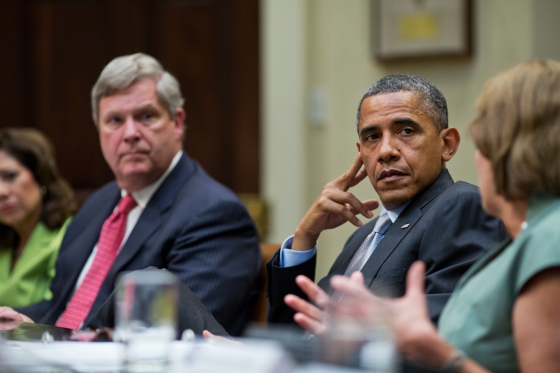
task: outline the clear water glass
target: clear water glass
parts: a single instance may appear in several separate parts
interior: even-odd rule
[[[146,270],[132,272],[121,277],[117,286],[116,323],[115,339],[125,344],[124,361],[126,370],[130,372],[149,372],[165,371],[169,363],[169,352],[170,342],[175,339],[177,332],[177,317],[178,279],[169,272],[164,270]]]

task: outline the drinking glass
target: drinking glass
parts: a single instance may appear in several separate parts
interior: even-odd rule
[[[129,273],[121,277],[117,286],[116,334],[115,339],[125,344],[125,355],[124,359],[127,371],[134,372],[161,371],[166,370],[169,363],[169,344],[176,336],[177,315],[178,279],[166,270],[144,270]]]

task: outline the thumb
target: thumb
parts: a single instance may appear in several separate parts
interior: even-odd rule
[[[359,285],[363,285],[364,283],[364,278],[363,273],[359,271],[354,271],[350,276],[350,280],[354,283],[358,284]]]
[[[422,261],[417,261],[412,264],[407,274],[406,285],[406,295],[417,295],[419,294],[424,295],[424,283],[425,269],[425,265]]]

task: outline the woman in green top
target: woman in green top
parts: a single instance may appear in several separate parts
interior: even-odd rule
[[[0,306],[23,307],[51,297],[49,286],[55,271],[55,264],[61,241],[71,216],[77,210],[72,191],[68,184],[58,173],[50,143],[41,133],[32,129],[16,128],[0,129]]]
[[[478,114],[469,127],[477,149],[475,159],[484,209],[490,214],[502,219],[511,238],[476,262],[462,278],[440,317],[438,331],[429,321],[423,286],[424,265],[418,261],[409,270],[406,296],[395,300],[375,298],[364,286],[359,272],[350,278],[332,278],[333,288],[346,293],[345,301],[356,306],[353,311],[372,312],[382,304],[389,309],[398,347],[407,359],[452,372],[560,372],[560,63],[555,61],[534,61],[519,65],[488,81],[478,101]]]

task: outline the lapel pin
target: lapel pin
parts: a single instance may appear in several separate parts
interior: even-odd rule
[[[406,225],[405,223],[402,227],[401,225],[401,229],[403,229],[408,228],[410,224],[408,222]]]

